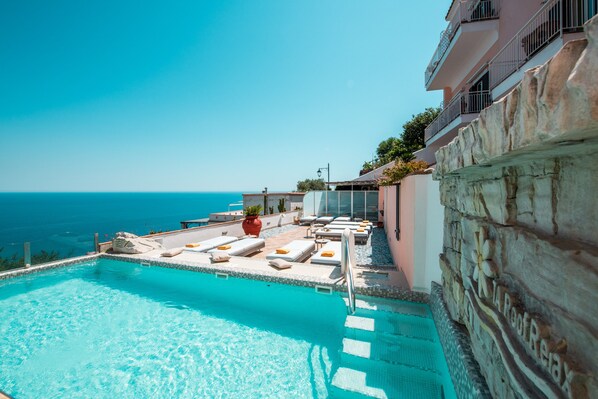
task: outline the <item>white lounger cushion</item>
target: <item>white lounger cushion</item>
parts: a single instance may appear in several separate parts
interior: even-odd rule
[[[261,238],[246,238],[230,243],[231,248],[224,250],[213,249],[207,252],[212,253],[216,251],[223,251],[227,252],[230,256],[242,256],[251,254],[256,252],[260,249],[265,247],[265,240]]]
[[[219,246],[228,244],[238,240],[238,237],[228,236],[219,236],[214,238],[198,242],[199,246],[193,248],[189,248],[185,247],[183,251],[196,252],[206,252],[210,250]]]
[[[343,230],[346,228],[355,231],[360,228],[363,228],[366,232],[370,233],[372,228],[369,226],[363,227],[351,225],[330,224],[327,224],[323,229],[339,230]]]
[[[307,257],[307,255],[314,251],[315,247],[315,243],[313,241],[303,240],[295,240],[291,242],[280,247],[290,250],[288,254],[277,254],[276,251],[272,252],[266,256],[266,259],[283,259],[290,262],[296,262],[301,260]]]
[[[334,222],[342,222],[340,221],[346,222],[350,222],[351,220],[351,218],[349,217],[336,217],[338,218],[334,219]]]
[[[340,238],[344,229],[331,229],[328,231],[323,230],[325,229],[321,229],[314,232],[317,238],[323,237],[321,238],[341,239]],[[356,230],[352,230],[355,237],[356,241],[364,242],[368,240],[369,234],[367,231],[363,232],[357,232]]]
[[[317,222],[315,223],[321,223],[326,224],[331,223],[334,219],[334,217],[330,216],[320,216],[322,217],[318,217],[315,221]]]
[[[341,261],[341,242],[329,242],[320,249],[316,254],[311,257],[311,263],[331,265],[340,265]],[[334,251],[334,257],[324,257],[320,255],[325,251]]]
[[[334,221],[329,224],[334,225],[346,225],[350,226],[353,225],[358,226],[362,223],[360,222],[341,221],[334,220],[336,221]],[[365,225],[369,226],[373,226],[373,223],[370,222]]]
[[[315,216],[305,216],[301,218],[300,217],[300,222],[303,223],[310,223],[316,220],[318,218]]]

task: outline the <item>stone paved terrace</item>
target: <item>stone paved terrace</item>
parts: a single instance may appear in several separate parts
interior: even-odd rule
[[[301,263],[294,263],[291,269],[278,271],[267,264],[266,255],[294,240],[308,240],[313,241],[314,237],[307,237],[307,226],[288,225],[264,230],[260,233],[260,237],[266,239],[266,246],[262,251],[247,257],[232,257],[230,261],[222,264],[212,264],[212,266],[228,270],[234,268],[252,273],[284,277],[288,276],[289,280],[301,280],[325,282],[329,284],[337,284],[342,278],[339,267],[329,266],[310,263],[310,258]],[[389,288],[403,290],[409,289],[404,273],[395,269],[393,265],[385,234],[383,229],[374,228],[371,237],[366,245],[356,245],[357,266],[355,270],[355,286]],[[122,257],[138,259],[157,260],[168,263],[178,263],[197,265],[211,265],[210,255],[202,253],[184,252],[172,258],[161,257],[162,250],[156,250],[144,254],[134,255],[122,255]]]
[[[374,227],[372,234],[366,245],[356,245],[357,266],[368,266],[375,267],[394,268],[393,262],[387,240],[384,230]],[[266,239],[266,246],[262,251],[251,256],[251,258],[261,259],[265,259],[266,255],[294,240],[304,240],[313,241],[314,237],[308,237],[307,232],[308,226],[300,226],[291,225],[278,228],[274,228],[263,231],[259,236]],[[309,257],[304,263],[310,263]]]

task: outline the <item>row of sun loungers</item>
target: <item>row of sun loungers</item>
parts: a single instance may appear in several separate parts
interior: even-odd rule
[[[341,243],[337,241],[328,242],[318,251],[314,253],[315,243],[309,240],[294,240],[270,253],[265,258],[269,260],[279,259],[289,262],[303,262],[311,256],[311,263],[338,266],[341,262]],[[265,247],[265,239],[252,237],[240,239],[229,236],[221,236],[194,243],[187,244],[182,250],[186,252],[207,253],[214,255],[224,253],[230,256],[246,256],[254,254]],[[369,221],[357,222],[352,222],[349,217],[322,217],[318,218],[314,217],[314,221],[326,222],[325,227],[315,231],[316,238],[325,238],[339,241],[344,230],[348,228],[353,232],[356,242],[366,243],[372,231],[373,225]]]
[[[322,238],[334,240],[340,240],[343,231],[347,228],[353,231],[356,243],[365,244],[368,240],[373,228],[373,224],[367,220],[360,222],[356,222],[348,221],[346,217],[336,218],[336,219],[315,232],[316,238]]]
[[[343,223],[341,222],[350,223],[361,223],[359,222],[355,222],[351,220],[351,217],[343,217],[323,216],[319,216],[312,215],[310,216],[305,216],[300,219],[300,224],[305,225],[314,223],[317,224],[323,224],[325,225],[333,223]]]
[[[183,250],[188,252],[209,253],[213,253],[217,251],[222,251],[231,256],[245,256],[250,255],[260,250],[265,247],[265,240],[261,238],[249,238],[239,239],[235,237],[222,236],[194,243],[188,244]]]
[[[288,262],[301,262],[312,256],[311,263],[329,265],[340,265],[340,261],[341,246],[340,242],[329,242],[314,254],[315,245],[313,241],[307,240],[294,240],[266,256],[267,260],[278,259],[282,259]],[[240,239],[233,237],[222,236],[194,243],[189,244],[183,249],[185,252],[200,253],[208,253],[225,252],[231,256],[244,256],[252,254],[265,247],[265,243],[264,239],[258,238],[250,238]]]

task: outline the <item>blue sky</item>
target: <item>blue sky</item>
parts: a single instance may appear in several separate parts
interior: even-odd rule
[[[108,0],[100,2],[60,1],[13,1],[0,4],[0,191],[258,191],[267,186],[270,191],[294,189],[298,180],[316,177],[316,170],[330,162],[331,180],[346,180],[356,177],[364,161],[371,159],[379,141],[400,133],[402,124],[417,112],[441,102],[441,92],[425,92],[424,71],[436,47],[450,1],[424,0],[340,0],[116,1]]]

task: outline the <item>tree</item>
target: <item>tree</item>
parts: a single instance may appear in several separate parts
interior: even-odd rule
[[[323,179],[304,179],[306,180],[299,181],[297,184],[297,191],[301,192],[314,191],[326,190],[326,185]]]
[[[379,143],[376,151],[378,162],[378,166],[383,165],[391,161],[395,148],[399,145],[400,139],[396,137],[391,137]]]
[[[413,153],[425,147],[425,128],[441,113],[441,108],[427,108],[422,112],[414,116],[403,125],[403,130],[400,137],[391,137],[380,142],[376,151],[377,158],[371,162],[366,161],[362,167],[360,174],[366,173],[374,169],[384,165],[394,160],[400,160],[404,162],[409,162],[414,158]]]
[[[383,171],[383,175],[378,180],[378,184],[382,186],[387,186],[395,184],[401,180],[406,176],[410,174],[419,173],[423,172],[428,166],[426,162],[421,160],[416,161],[416,160],[405,162],[400,159],[397,159],[394,165],[388,168]]]
[[[360,176],[365,174],[373,170],[377,167],[376,165],[376,161],[374,160],[372,161],[365,161],[359,173]]]
[[[401,139],[407,151],[412,153],[425,147],[425,129],[430,123],[434,121],[441,111],[441,108],[427,108],[421,113],[412,116],[412,119],[406,122],[403,126],[403,131],[401,135]]]

